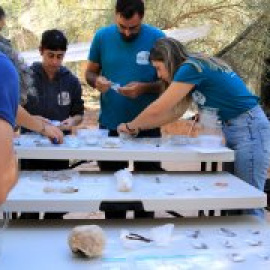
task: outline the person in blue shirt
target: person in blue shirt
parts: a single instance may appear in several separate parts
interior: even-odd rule
[[[15,125],[16,119],[17,110],[19,101],[19,79],[18,74],[15,68],[10,60],[4,54],[0,52],[0,142],[1,146],[0,165],[0,205],[4,202],[9,192],[16,183],[18,178],[17,173],[17,162],[15,154],[13,147],[13,129]]]
[[[175,107],[181,106],[181,99],[191,96],[199,107],[210,107],[218,109],[218,115],[223,124],[223,130],[225,137],[227,146],[235,151],[235,158],[234,171],[235,175],[251,185],[263,191],[268,169],[270,156],[270,129],[269,122],[261,108],[258,104],[258,97],[252,94],[242,80],[232,69],[232,68],[220,59],[199,54],[190,54],[184,46],[179,42],[171,38],[166,38],[158,40],[150,54],[150,60],[155,67],[160,78],[167,83],[168,87],[166,91],[137,117],[132,121],[121,124],[118,128],[118,132],[132,133],[136,133],[140,130],[143,130],[160,126],[178,118],[180,116],[175,114]],[[263,216],[263,209],[251,209],[244,212]]]
[[[119,123],[130,121],[152,102],[157,98],[161,90],[161,84],[156,75],[156,72],[149,60],[150,50],[158,39],[165,36],[163,32],[155,27],[142,23],[144,15],[144,2],[141,0],[118,0],[115,9],[115,19],[116,23],[98,30],[93,39],[88,58],[89,62],[86,71],[86,79],[89,85],[97,89],[100,93],[100,112],[99,121],[100,127],[109,130],[109,136],[119,136],[116,130]],[[127,167],[127,163],[119,162],[99,162],[100,169],[104,171],[115,171]],[[160,131],[158,128],[140,133],[138,137],[160,137]],[[135,170],[147,170],[151,169],[151,163],[138,163],[135,163]],[[154,170],[161,167],[154,165]]]

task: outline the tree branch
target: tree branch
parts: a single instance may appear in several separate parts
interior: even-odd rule
[[[229,5],[222,5],[210,7],[203,7],[191,12],[184,14],[181,13],[176,16],[175,18],[171,19],[169,23],[167,24],[165,24],[165,26],[163,30],[169,29],[176,26],[179,21],[182,21],[193,16],[198,16],[196,15],[202,14],[211,13],[219,10],[226,9],[230,8],[239,7],[242,5],[240,4],[233,4]]]
[[[261,15],[256,21],[251,24],[239,35],[229,44],[220,51],[214,56],[218,57],[221,57],[234,47],[246,37],[253,29],[255,27],[266,17],[265,15]]]

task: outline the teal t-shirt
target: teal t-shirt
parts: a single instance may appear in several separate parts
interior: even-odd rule
[[[161,30],[149,25],[143,24],[138,37],[133,42],[127,42],[123,40],[116,25],[112,25],[107,27],[101,28],[96,34],[92,42],[88,58],[91,61],[100,65],[102,75],[114,83],[124,86],[131,82],[153,82],[157,80],[156,72],[149,60],[150,51],[156,41],[165,35]],[[119,124],[124,122],[128,122],[132,120],[153,101],[159,96],[156,94],[144,94],[134,99],[123,96],[113,89],[109,89],[106,93],[101,95],[100,99],[101,109],[99,120],[100,124],[110,129],[116,129]]]
[[[202,69],[201,73],[192,63],[184,63],[177,71],[174,76],[173,81],[196,85],[192,91],[192,95],[193,101],[197,103],[199,107],[208,107],[217,108],[220,119],[221,120],[225,121],[236,117],[242,113],[256,106],[258,103],[259,98],[251,93],[240,77],[234,72],[226,72],[219,70],[214,70],[209,67],[209,65],[200,61]]]

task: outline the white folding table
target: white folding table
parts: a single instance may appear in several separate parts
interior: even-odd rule
[[[127,270],[194,269],[206,270],[210,269],[229,270],[265,270],[270,268],[270,230],[268,224],[255,218],[242,216],[243,217],[216,217],[193,219],[135,220],[115,221],[88,220],[50,221],[46,220],[26,221],[12,221],[8,229],[4,231],[2,243],[2,251],[0,255],[0,269],[7,270],[46,270],[50,269],[77,270],[109,270],[116,269]],[[107,237],[107,242],[102,257],[97,259],[88,259],[78,257],[71,252],[67,243],[69,235],[73,227],[85,224],[95,224],[101,226]],[[160,247],[154,242],[148,244],[134,241],[136,240],[120,240],[120,234],[123,229],[151,238],[151,228],[173,222],[175,226],[169,246]],[[235,237],[229,237],[221,231],[224,229],[234,233]],[[203,242],[207,247],[206,249],[197,249],[193,247]],[[197,239],[191,237],[193,231],[200,231]],[[234,262],[232,257],[240,258],[240,262]],[[259,246],[252,246],[252,243],[259,243]],[[224,247],[230,243],[232,248]]]
[[[131,192],[119,192],[117,189],[117,183],[116,178],[112,174],[98,173],[79,173],[74,176],[72,180],[66,181],[55,180],[51,181],[45,180],[42,172],[21,172],[18,184],[14,188],[9,195],[3,209],[8,212],[29,212],[34,211],[47,212],[63,212],[67,211],[74,212],[94,211],[101,210],[107,204],[122,204],[126,210],[135,210],[134,207],[141,208],[148,211],[161,211],[172,210],[176,211],[205,210],[214,210],[237,209],[260,208],[265,207],[267,203],[265,194],[229,173],[222,172],[210,173],[143,173],[133,174],[133,186]],[[77,192],[65,194],[60,191],[72,186]],[[47,193],[43,190],[49,189],[55,189],[55,192]]]
[[[82,145],[75,148],[69,147],[65,144],[59,145],[51,145],[37,146],[33,145],[23,146],[14,146],[19,159],[68,159],[97,160],[106,160],[119,161],[123,160],[130,161],[162,161],[185,162],[230,162],[234,160],[234,151],[231,150],[225,147],[211,148],[204,148],[194,145],[174,145],[158,143],[156,139],[147,138],[147,141],[139,139],[128,142],[121,143],[118,148],[105,148],[98,145],[94,146],[88,146]],[[21,135],[22,140],[27,135]]]

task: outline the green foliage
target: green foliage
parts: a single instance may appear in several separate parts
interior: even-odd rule
[[[77,0],[30,0],[26,1],[16,0],[4,0],[2,4],[7,12],[10,24],[10,36],[16,36],[19,32],[23,33],[27,30],[30,35],[26,44],[15,39],[16,46],[21,50],[37,47],[37,40],[45,29],[56,27],[65,31],[69,38],[70,42],[84,41],[88,41],[99,27],[110,24],[113,21],[115,0],[101,0],[97,1]],[[196,26],[207,23],[212,25],[211,35],[202,43],[202,50],[211,53],[215,53],[228,43],[239,33],[254,19],[269,6],[268,0],[261,0],[257,1],[251,0],[197,0],[193,1],[183,0],[145,0],[146,4],[146,12],[145,21],[163,29]],[[32,39],[30,33],[33,35],[33,41]]]
[[[263,58],[269,55],[269,32],[265,35],[267,27],[269,29],[270,0],[195,0],[191,1],[187,0],[145,0],[146,6],[146,11],[145,22],[155,25],[162,29],[175,28],[181,28],[206,24],[211,24],[211,32],[206,38],[190,42],[188,46],[193,50],[205,52],[209,54],[216,54],[233,41],[251,24],[255,22],[260,16],[264,15],[264,19],[260,25],[251,33],[256,33],[256,38],[252,38],[252,35],[248,35],[245,39],[227,53],[225,58],[233,62],[236,67],[240,67],[244,79],[248,82],[251,77],[252,87],[257,91],[260,78],[260,71],[263,67]],[[51,28],[58,28],[64,31],[67,35],[70,42],[83,42],[91,40],[95,32],[99,27],[107,25],[113,22],[114,18],[114,10],[115,0],[100,0],[96,1],[82,0],[2,0],[1,4],[6,11],[8,22],[8,30],[3,34],[7,34],[12,40],[14,46],[19,50],[27,50],[37,48],[41,33],[45,30]],[[256,76],[251,76],[251,74],[256,74]]]

